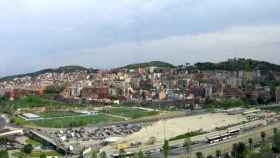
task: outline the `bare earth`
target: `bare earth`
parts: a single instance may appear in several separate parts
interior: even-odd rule
[[[229,125],[239,123],[246,120],[245,116],[239,115],[229,115],[222,113],[209,113],[211,114],[207,114],[192,116],[177,118],[167,120],[163,120],[156,122],[151,125],[144,128],[138,132],[130,135],[121,139],[117,142],[120,143],[124,143],[139,142],[146,143],[151,137],[155,137],[157,141],[161,141],[165,139],[163,138],[169,139],[188,132],[195,131],[202,129],[204,131],[209,131],[213,130],[217,127],[220,127]]]

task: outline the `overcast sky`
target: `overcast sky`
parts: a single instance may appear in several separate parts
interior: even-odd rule
[[[131,63],[155,60],[162,60],[178,65],[186,62],[211,61],[220,61],[234,57],[245,57],[269,61],[280,64],[280,0],[0,0],[0,76],[36,71],[43,68],[56,67],[64,65],[81,65],[96,68],[109,68]]]

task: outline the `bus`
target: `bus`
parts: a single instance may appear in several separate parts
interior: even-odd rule
[[[226,132],[222,132],[218,134],[211,136],[206,137],[207,141],[207,143],[211,144],[215,144],[221,142],[232,138],[233,137],[238,135],[240,131],[240,129],[232,129]]]
[[[112,154],[111,157],[114,158],[122,158],[120,157],[124,158],[123,157],[129,158],[134,156],[136,154],[132,152],[124,152],[126,153],[123,153],[119,154],[121,153]]]

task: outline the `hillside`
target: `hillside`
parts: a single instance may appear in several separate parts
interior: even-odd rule
[[[193,64],[195,65],[182,66],[184,65],[175,66],[169,63],[160,61],[143,62],[143,63],[130,64],[122,67],[119,69],[133,69],[151,67],[172,68],[176,68],[184,70],[184,69],[193,70],[216,70],[237,71],[241,70],[248,71],[259,70],[280,72],[280,65],[275,64],[264,61],[259,61],[250,59],[238,58],[235,58],[225,61],[217,63],[209,62],[200,62]],[[53,72],[61,73],[62,72],[68,73],[72,72],[81,71],[96,72],[97,70],[98,69],[93,69],[80,66],[71,65],[69,66],[63,66],[58,68],[50,69],[45,69],[31,73],[14,75],[1,78],[0,77],[0,81],[9,80],[11,80],[17,77],[21,77],[28,76],[33,77],[37,76],[41,74]]]
[[[138,63],[134,64],[130,64],[123,67],[121,68],[128,69],[135,69],[140,68],[153,67],[168,68],[175,68],[175,66],[169,63],[160,61],[152,61],[150,62]]]
[[[68,73],[79,71],[89,71],[87,72],[97,71],[93,69],[89,69],[81,66],[69,65],[71,66],[64,66],[54,69],[45,69],[31,73],[21,74],[9,76],[1,78],[0,81],[7,80],[13,80],[11,79],[27,76],[33,77],[46,73],[50,73],[54,72],[59,73],[63,72]]]
[[[235,59],[230,59],[226,61],[217,63],[207,62],[193,64],[196,69],[203,70],[218,70],[237,71],[241,70],[248,71],[259,70],[272,71],[270,70],[280,72],[280,65],[274,64],[267,62],[263,61],[259,61],[250,59],[238,58],[233,58]]]

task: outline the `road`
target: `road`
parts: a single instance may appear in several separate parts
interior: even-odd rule
[[[251,138],[253,139],[254,143],[257,143],[261,141],[261,138],[260,133],[262,132],[266,132],[267,139],[273,135],[273,129],[276,128],[280,128],[280,122],[263,127],[260,127],[248,132],[243,132],[237,136],[224,142],[222,142],[218,144],[212,145],[205,143],[201,143],[196,145],[192,147],[191,155],[192,157],[196,157],[196,152],[201,152],[205,155],[215,155],[216,150],[221,150],[223,154],[224,153],[230,152],[232,148],[233,144],[240,142],[248,143],[248,139]],[[141,147],[140,149],[135,148],[127,150],[128,151],[133,152],[137,152],[140,150],[144,152],[148,151],[155,150],[162,148],[163,143],[158,143],[158,144]],[[185,152],[183,148],[178,148],[170,151],[170,157],[179,158],[177,157],[183,156]],[[171,146],[175,146],[182,145],[184,141],[185,140],[176,140],[178,141],[173,141],[168,144]],[[155,153],[150,155],[152,157],[158,158],[162,157],[162,153]],[[113,153],[115,153],[118,151],[110,150],[105,152],[109,155]],[[204,137],[205,139],[205,134]]]
[[[219,150],[223,153],[231,152],[233,144],[235,144],[241,142],[248,144],[248,139],[251,138],[253,139],[254,143],[255,144],[261,142],[261,132],[265,132],[267,138],[272,137],[273,133],[273,128],[278,128],[280,127],[280,123],[274,123],[274,124],[264,127],[256,129],[253,131],[246,132],[241,134],[236,137],[221,143],[213,145],[207,144],[206,143],[197,145],[193,147],[190,154],[192,158],[196,157],[196,153],[198,152],[202,152],[205,156],[211,155],[215,155],[216,151]],[[185,153],[184,149],[183,148],[179,148],[170,151],[170,158],[175,158],[182,157]],[[154,153],[156,154],[152,154],[151,157],[160,158],[163,156],[161,153]]]

